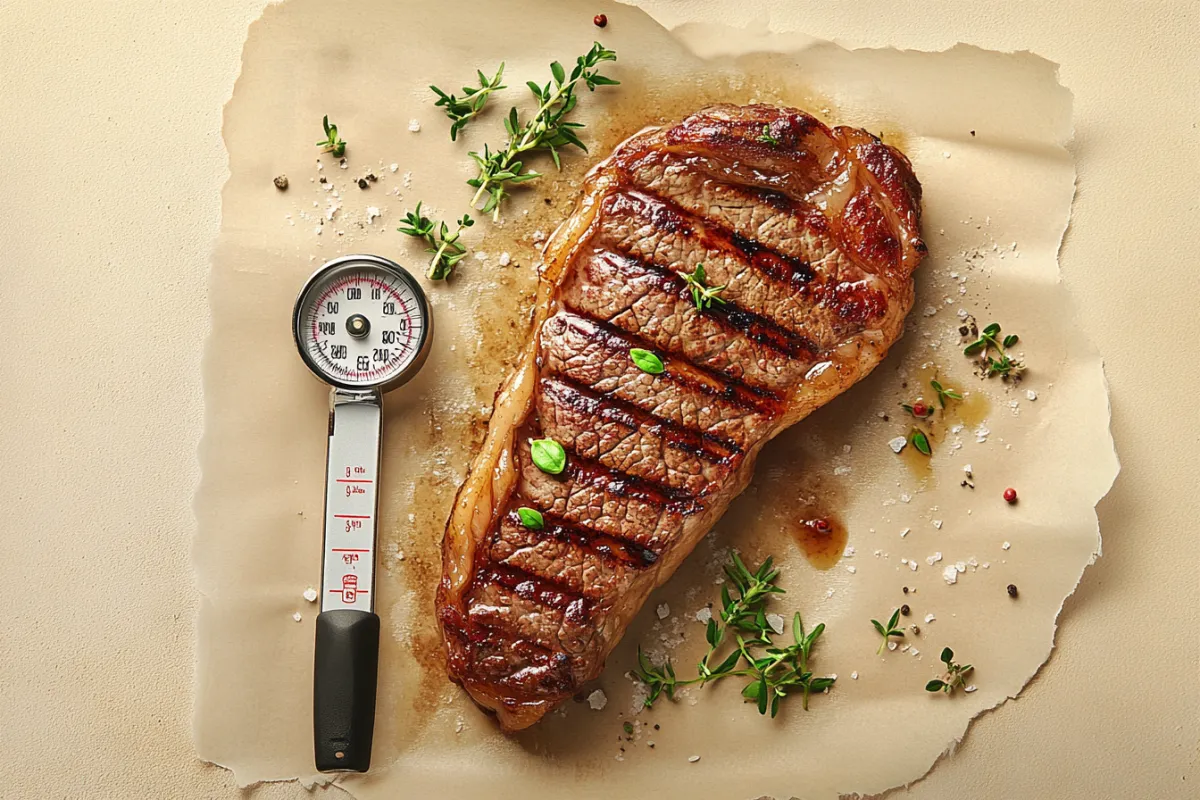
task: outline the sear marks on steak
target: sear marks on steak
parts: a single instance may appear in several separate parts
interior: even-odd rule
[[[546,245],[532,338],[516,369],[499,392],[487,435],[459,492],[443,541],[443,576],[437,600],[450,674],[509,731],[527,727],[594,678],[653,588],[665,582],[749,480],[757,453],[768,440],[848,388],[874,368],[899,336],[913,300],[912,274],[925,252],[919,229],[920,187],[905,156],[861,130],[827,126],[798,110],[756,105],[709,107],[670,127],[646,129],[628,140],[589,173],[579,205]],[[555,438],[569,453],[561,475],[546,475],[531,462],[529,441],[541,437]],[[691,273],[701,263],[724,303],[698,310],[680,273]],[[634,346],[653,351],[666,367],[658,376],[642,372],[628,356]],[[526,529],[515,510],[523,506],[542,512],[544,528]],[[764,124],[778,144],[760,141]]]

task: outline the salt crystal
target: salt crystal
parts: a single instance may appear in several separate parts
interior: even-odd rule
[[[933,306],[927,306],[924,310],[923,314],[927,317],[930,317],[936,314],[938,309]]]
[[[398,168],[398,164],[396,163],[391,163],[389,166],[390,171],[393,173],[397,172]]]
[[[1033,401],[1037,400],[1038,395],[1036,391],[1032,390],[1026,390],[1026,396],[1028,400]]]
[[[909,503],[912,498],[910,494],[906,493],[902,493],[899,499],[904,503]]]
[[[381,216],[380,210],[376,207],[370,205],[366,210],[367,223],[372,224],[374,219]]]
[[[954,564],[955,570],[959,573],[963,573],[966,571],[966,567],[965,562],[959,561]]]
[[[776,634],[782,634],[784,630],[784,618],[778,614],[767,614],[765,618],[767,623]]]
[[[971,464],[968,464],[964,465],[963,470],[965,473],[970,474],[973,472],[972,466]]]
[[[511,255],[507,252],[502,252],[498,258],[498,262],[500,266],[508,266],[511,262]]]
[[[990,432],[990,430],[985,425],[981,424],[974,431],[977,443],[985,443]]]
[[[933,524],[935,528],[940,530],[942,528],[943,522],[943,521],[939,519],[940,520],[933,520]]]
[[[836,476],[842,476],[850,474],[852,472],[852,468],[849,466],[839,466],[834,468],[833,474]]]
[[[488,254],[485,251],[479,250],[474,253],[474,258],[479,261],[483,261],[488,258]]]
[[[704,607],[695,613],[695,619],[699,622],[706,624],[712,619],[712,613],[711,609],[707,607]]]
[[[973,684],[965,687],[964,692],[971,693],[977,690],[977,686]]]
[[[1004,541],[1002,545],[1002,550],[1006,550],[1010,549],[1011,544],[1007,541]]]
[[[976,557],[973,556],[968,559],[967,564],[972,567],[978,567],[979,563]]]
[[[943,578],[948,585],[956,584],[958,572],[956,570],[954,565],[947,565],[943,571]]]
[[[910,655],[914,656],[914,657],[919,655],[920,651],[916,648],[911,648],[909,652],[910,652]]]
[[[302,615],[298,612],[296,612],[292,614],[292,619],[296,622],[300,622],[302,619]]]
[[[900,537],[903,538],[907,536],[911,529],[909,528],[904,528],[900,533]]]
[[[898,646],[896,642],[894,641],[889,641],[887,644],[889,650],[896,650]]]
[[[419,120],[415,119],[410,119],[408,126],[408,130],[411,132],[418,132],[422,129]]]
[[[594,710],[602,710],[606,705],[608,700],[606,694],[601,690],[597,689],[588,695],[587,700],[590,707]]]
[[[693,755],[688,758],[689,763],[695,763],[699,761],[701,757],[698,755]]]
[[[918,570],[918,562],[909,560],[909,564],[910,570],[914,572]]]
[[[668,617],[670,613],[669,605],[664,603],[657,606],[656,613],[659,619],[664,619]]]
[[[856,554],[856,549],[852,546],[847,546],[844,551],[843,557],[852,557]]]
[[[924,618],[924,620],[927,624],[930,623],[936,619],[936,616],[932,613],[928,613]]]
[[[931,566],[937,562],[942,560],[943,557],[942,552],[938,551],[925,559],[927,563]]]
[[[852,574],[856,573],[856,571],[857,571],[855,566],[850,565],[846,567],[847,571]]]
[[[851,678],[854,680],[858,680],[858,672],[854,670],[851,674]]]
[[[899,454],[907,444],[907,439],[902,436],[898,436],[889,441],[888,443],[893,452]]]
[[[313,587],[309,587],[304,590],[302,595],[306,601],[310,602],[315,602],[318,598],[318,593]]]

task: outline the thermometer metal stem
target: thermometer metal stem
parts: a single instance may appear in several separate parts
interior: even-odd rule
[[[321,380],[331,386],[320,609],[316,622],[314,674],[314,755],[318,771],[365,771],[369,769],[376,698],[380,621],[375,612],[374,558],[376,549],[383,393],[412,379],[427,358],[432,338],[432,318],[424,292],[410,274],[394,262],[373,255],[351,255],[331,260],[315,272],[300,291],[293,312],[293,335],[303,362]]]

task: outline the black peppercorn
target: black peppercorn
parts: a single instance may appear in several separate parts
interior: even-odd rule
[[[909,616],[910,612],[910,608],[907,604],[901,605],[900,611],[903,616]]]
[[[1007,592],[1010,597],[1014,598],[1018,597],[1018,590],[1015,584],[1009,584],[1007,587]]]

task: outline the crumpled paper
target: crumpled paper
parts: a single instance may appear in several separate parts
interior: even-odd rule
[[[488,37],[438,36],[440,21],[485,13],[482,3],[368,1],[334,7],[316,0],[290,0],[268,8],[251,29],[223,131],[231,163],[211,281],[213,324],[204,366],[206,413],[195,557],[200,607],[195,734],[200,757],[233,769],[240,784],[297,778],[307,784],[334,780],[313,772],[311,738],[312,621],[318,609],[302,593],[319,582],[327,390],[304,370],[289,336],[290,305],[307,274],[329,258],[349,252],[377,252],[421,273],[426,256],[394,227],[417,202],[449,219],[468,209],[469,150],[503,142],[502,114],[513,102],[527,110],[524,80],[547,80],[549,60],[571,61],[597,39],[618,52],[619,87],[584,94],[577,111],[589,149],[516,194],[498,226],[482,219],[465,239],[475,250],[448,284],[426,284],[438,325],[432,354],[418,379],[386,397],[377,605],[384,627],[373,769],[336,782],[356,797],[674,796],[682,786],[720,797],[825,797],[876,793],[918,779],[964,734],[971,718],[1017,694],[1052,651],[1058,610],[1101,548],[1094,508],[1117,474],[1100,355],[1078,334],[1056,262],[1074,191],[1069,92],[1058,84],[1055,65],[1030,54],[1000,54],[961,45],[943,53],[846,49],[802,36],[691,25],[668,32],[639,10],[606,2],[520,2],[487,17]],[[571,702],[530,731],[507,738],[444,677],[432,605],[443,525],[500,381],[527,333],[539,244],[571,209],[582,172],[625,136],[716,101],[775,102],[803,108],[831,123],[861,125],[908,153],[924,186],[924,230],[931,253],[918,273],[917,299],[905,337],[871,377],[767,446],[752,486],[636,620],[597,683],[605,707]],[[718,598],[720,567],[733,547],[751,562],[772,553],[784,571],[776,612],[827,624],[812,665],[838,682],[804,711],[791,699],[776,720],[760,717],[729,681],[642,709],[640,687],[627,677],[638,644],[690,675],[703,648],[703,609]],[[510,88],[453,143],[426,86],[458,87],[504,60]],[[1019,386],[975,375],[958,329],[1001,322],[1028,368]],[[966,394],[932,429],[932,458],[887,446],[912,428],[901,403],[930,398],[932,377]],[[828,513],[849,533],[842,558],[810,563],[795,537],[800,521]],[[969,693],[927,694],[944,645],[975,666]],[[908,634],[882,656],[870,618],[884,620],[903,603]],[[325,113],[348,142],[345,164],[314,147]],[[604,31],[590,23],[597,11],[610,18]],[[1011,485],[1020,495],[1012,506],[1000,494]],[[279,173],[290,178],[286,192],[271,184]]]

